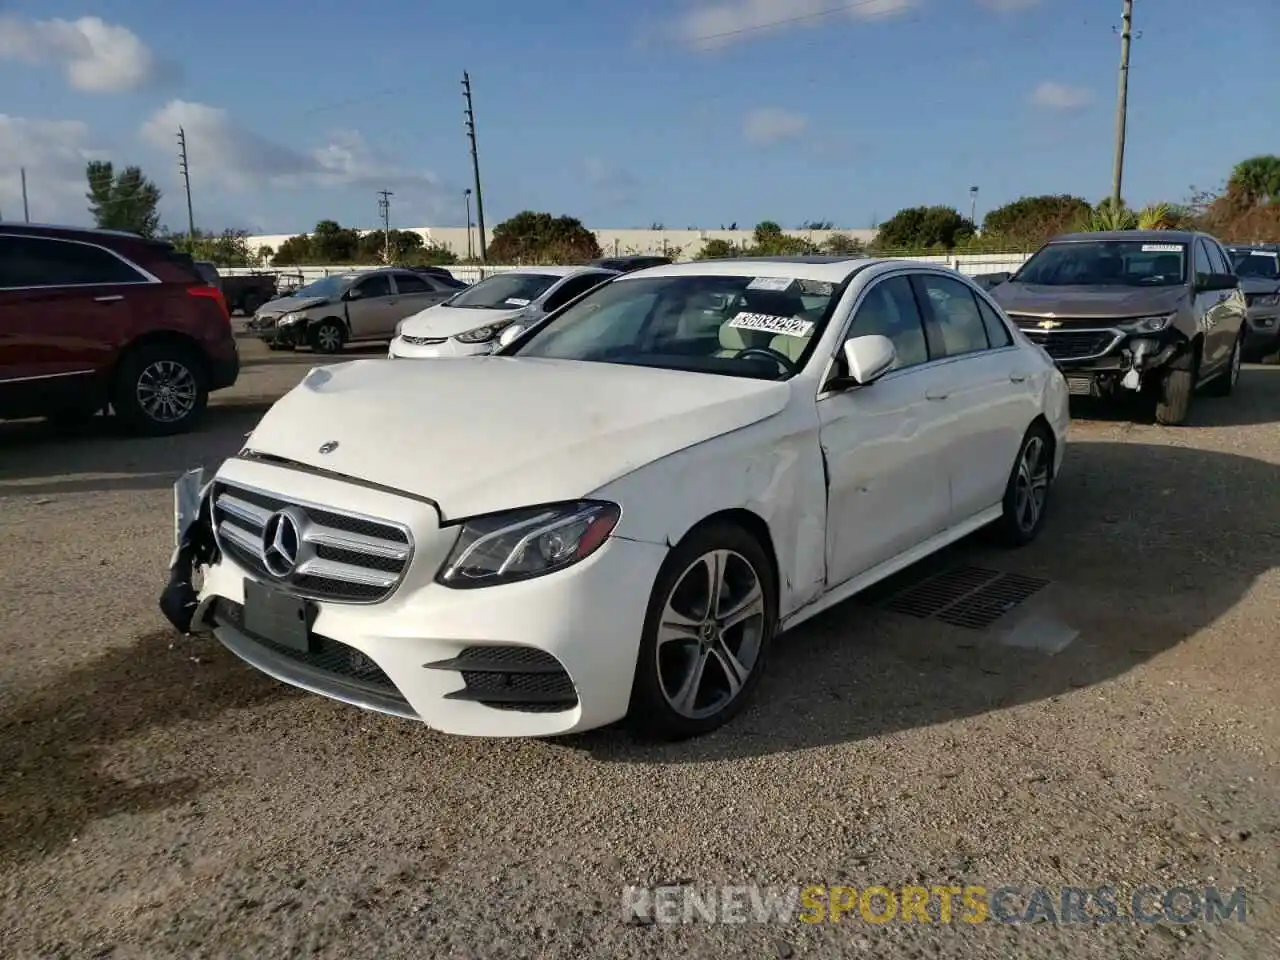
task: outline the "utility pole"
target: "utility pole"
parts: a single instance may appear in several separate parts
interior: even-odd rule
[[[466,107],[464,114],[466,119],[465,124],[469,142],[473,171],[479,241],[480,259],[482,264],[487,263],[487,247],[480,176],[471,86],[469,73],[465,71],[462,82]]]
[[[1121,41],[1121,55],[1119,71],[1118,94],[1115,127],[1115,138],[1112,192],[1112,202],[1113,210],[1120,209],[1126,135],[1128,82],[1132,28],[1132,0],[1124,0],[1122,16]]]
[[[969,187],[969,193],[971,204],[971,210],[970,221],[976,227],[976,205],[979,192],[979,187],[975,185]]]
[[[22,201],[23,205],[24,221],[30,223],[27,186],[25,167],[20,168],[21,186]]]
[[[179,154],[180,169],[184,180],[188,215],[188,237],[190,241],[195,241],[195,230],[190,183],[186,141],[184,128],[180,126],[178,132]]]
[[[474,256],[471,230],[472,224],[470,202],[472,191],[470,187],[463,190],[464,196],[466,223],[466,243],[467,259],[471,260]]]
[[[379,194],[379,211],[383,221],[384,233],[384,263],[391,264],[391,253],[389,233],[390,227],[390,198],[395,194],[383,189]]]

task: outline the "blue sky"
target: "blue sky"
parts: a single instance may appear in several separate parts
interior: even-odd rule
[[[1025,194],[1068,191],[1096,201],[1110,189],[1120,0],[662,0],[625,4],[544,0],[533,10],[512,0],[473,0],[465,4],[332,0],[95,0],[0,0],[0,214],[19,217],[17,166],[26,165],[33,219],[84,222],[83,165],[90,156],[138,164],[164,187],[163,222],[178,229],[186,222],[176,161],[176,126],[187,130],[197,226],[277,233],[304,230],[323,217],[366,227],[377,222],[377,189],[392,189],[392,219],[397,225],[462,225],[470,168],[463,128],[460,74],[472,73],[488,225],[525,208],[572,214],[594,227],[716,227],[774,219],[789,227],[813,218],[862,228],[906,205],[946,202],[967,213],[969,185],[979,185],[979,212]],[[1212,186],[1246,155],[1280,151],[1280,114],[1273,106],[1280,33],[1279,0],[1236,0],[1227,7],[1196,0],[1136,0],[1125,193],[1131,203],[1184,199],[1191,185]]]

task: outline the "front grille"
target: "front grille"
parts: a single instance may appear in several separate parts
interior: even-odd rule
[[[219,545],[224,554],[256,578],[280,584],[296,595],[334,602],[375,603],[385,599],[395,590],[409,564],[413,545],[407,529],[402,525],[305,503],[237,484],[216,482],[212,494],[214,527]],[[268,556],[268,544],[264,542],[269,519],[282,511],[291,522],[292,531],[283,533],[283,553],[277,549]],[[288,563],[288,552],[293,551],[293,563]]]
[[[478,646],[465,649],[454,659],[425,664],[428,669],[450,670],[461,673],[465,686],[463,690],[448,694],[446,698],[477,702],[494,709],[541,713],[559,712],[575,708],[578,698],[572,680],[557,659],[547,652],[530,647],[508,646]]]
[[[309,651],[305,652],[280,644],[270,638],[245,630],[243,606],[220,596],[214,602],[210,616],[215,624],[230,626],[270,653],[299,666],[306,674],[305,679],[314,682],[316,673],[331,681],[323,685],[335,692],[374,694],[379,698],[408,706],[408,702],[391,680],[373,660],[357,650],[331,638],[312,633]]]
[[[445,343],[448,338],[415,337],[417,336],[402,335],[402,340],[407,344],[419,346],[434,345]]]
[[[1077,359],[1097,356],[1107,352],[1117,338],[1115,333],[1105,330],[1069,331],[1057,331],[1053,332],[1026,329],[1022,331],[1032,342],[1041,346],[1053,360]]]

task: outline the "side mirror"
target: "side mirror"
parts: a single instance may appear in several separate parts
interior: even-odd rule
[[[349,301],[360,299],[363,295],[361,291],[357,288],[351,288],[346,291],[343,296],[343,299]]]
[[[843,354],[849,377],[856,384],[862,386],[869,385],[889,371],[896,361],[896,350],[891,340],[881,335],[869,335],[852,338],[844,343]]]
[[[1234,274],[1216,273],[1198,274],[1194,288],[1198,292],[1213,292],[1235,290],[1239,285],[1239,280]]]
[[[501,349],[507,347],[521,336],[525,332],[526,327],[520,324],[511,324],[503,329],[498,338],[498,348]]]

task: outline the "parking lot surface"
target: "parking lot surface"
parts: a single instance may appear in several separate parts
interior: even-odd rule
[[[1276,623],[1280,600],[1280,367],[1246,367],[1234,399],[1200,401],[1187,428],[1161,428],[1086,409],[1077,423],[1043,538],[1018,553],[967,541],[937,562],[1046,580],[1022,607],[977,630],[878,594],[842,605],[780,639],[753,705],[727,729],[693,742],[655,747],[610,730],[552,742],[459,740],[284,687],[244,666],[215,642],[179,639],[155,608],[171,548],[170,485],[183,469],[231,455],[268,405],[319,360],[307,354],[274,355],[248,341],[240,384],[215,398],[200,431],[168,440],[121,439],[105,420],[71,436],[37,422],[0,425],[0,956],[11,957],[778,957],[1280,957],[1274,898],[1280,876]],[[630,884],[1023,887],[1137,887],[1246,888],[1247,921],[1109,924],[868,922],[855,910],[838,923],[656,923],[623,919],[623,888]]]

